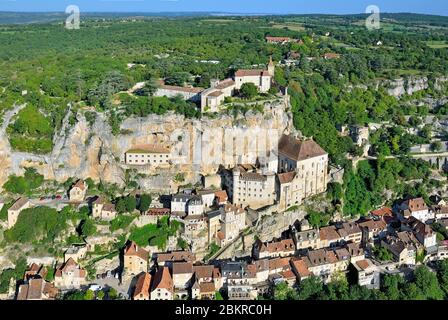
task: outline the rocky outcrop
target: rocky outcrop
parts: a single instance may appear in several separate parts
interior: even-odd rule
[[[172,113],[163,116],[151,115],[143,118],[133,117],[126,119],[121,126],[121,134],[114,136],[111,132],[106,113],[98,113],[94,124],[90,126],[81,112],[76,113],[76,123],[71,126],[68,122],[69,114],[65,117],[61,130],[54,136],[52,153],[44,155],[12,151],[6,133],[6,128],[14,114],[18,113],[19,107],[4,116],[4,121],[0,133],[0,161],[3,169],[0,174],[0,186],[4,183],[11,174],[21,175],[26,167],[34,167],[48,179],[53,179],[62,182],[71,177],[84,178],[89,177],[96,181],[103,181],[123,185],[125,181],[125,171],[128,167],[124,163],[124,155],[127,150],[138,144],[159,143],[170,146],[173,163],[169,169],[147,171],[140,181],[145,187],[165,189],[170,187],[169,177],[181,171],[186,173],[186,183],[196,181],[201,173],[215,173],[221,163],[229,167],[240,161],[255,162],[261,145],[252,149],[253,133],[260,130],[272,148],[277,144],[276,136],[269,130],[273,130],[279,134],[292,131],[292,116],[286,109],[282,100],[281,102],[265,104],[263,113],[249,112],[235,117],[222,114],[215,118],[187,119],[180,115]],[[228,147],[232,140],[239,143],[229,151]],[[239,147],[243,148],[246,157],[241,160]],[[237,140],[243,136],[244,140]]]
[[[385,87],[389,95],[394,96],[398,98],[404,95],[411,95],[419,91],[425,90],[430,87],[430,80],[426,77],[420,77],[412,76],[408,78],[400,78],[393,80],[388,80],[377,83],[377,88],[381,86]],[[436,90],[441,90],[445,84],[448,80],[448,77],[440,77],[435,79],[433,85]]]

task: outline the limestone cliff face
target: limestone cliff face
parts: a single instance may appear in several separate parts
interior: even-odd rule
[[[4,183],[11,174],[21,175],[26,167],[34,167],[48,179],[53,179],[62,182],[70,177],[85,178],[90,177],[94,180],[120,184],[124,184],[124,172],[127,167],[124,163],[124,155],[126,151],[136,145],[150,143],[160,143],[170,147],[173,164],[164,170],[147,168],[144,173],[149,176],[145,186],[150,188],[153,181],[165,181],[180,171],[187,173],[187,183],[196,180],[199,172],[205,174],[216,172],[220,163],[216,163],[212,160],[222,152],[224,147],[216,147],[221,140],[223,146],[230,136],[234,138],[248,131],[248,137],[243,142],[244,151],[248,154],[248,159],[238,158],[237,145],[229,156],[224,158],[224,165],[230,166],[240,161],[256,159],[257,150],[253,150],[249,147],[252,130],[260,128],[266,131],[276,130],[279,134],[292,131],[292,116],[286,109],[283,100],[281,102],[266,104],[263,114],[248,112],[246,116],[240,115],[236,118],[224,114],[214,118],[204,117],[200,120],[187,119],[173,113],[162,116],[153,115],[143,118],[132,117],[125,120],[121,126],[121,135],[113,136],[105,114],[98,113],[94,124],[90,126],[81,112],[76,113],[77,122],[71,127],[68,122],[68,113],[59,133],[55,134],[53,151],[48,156],[12,151],[5,131],[13,114],[17,113],[19,107],[10,115],[5,115],[0,132],[0,163],[2,167],[0,174],[0,186]],[[273,135],[267,138],[269,144],[274,145],[278,142]]]
[[[428,89],[430,84],[429,83],[429,79],[426,77],[410,77],[406,79],[402,78],[392,80],[388,80],[377,84],[377,86],[384,86],[387,90],[388,94],[396,97],[400,97],[404,95],[411,95],[416,92]],[[447,77],[440,77],[434,80],[434,88],[439,91],[448,79]]]

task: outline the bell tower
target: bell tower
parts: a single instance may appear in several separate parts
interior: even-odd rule
[[[272,56],[270,56],[270,60],[268,66],[268,71],[269,75],[271,75],[273,77],[275,73],[275,66],[272,60]]]

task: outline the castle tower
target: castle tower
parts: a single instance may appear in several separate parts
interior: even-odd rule
[[[271,75],[273,77],[275,73],[275,66],[272,59],[272,56],[270,56],[270,60],[268,66],[268,71],[269,75]]]

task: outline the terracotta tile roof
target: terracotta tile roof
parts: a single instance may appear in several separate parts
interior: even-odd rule
[[[295,245],[293,240],[291,239],[283,239],[283,240],[271,242],[269,243],[261,243],[260,252],[268,252],[272,253],[279,252],[286,252],[284,251],[294,252],[295,250]]]
[[[319,232],[321,241],[322,240],[333,240],[340,239],[340,236],[338,232],[336,231],[336,227],[334,226],[328,226],[326,227],[320,228]]]
[[[411,229],[416,233],[414,234],[420,235],[424,238],[432,236],[434,233],[432,229],[429,225],[427,225],[416,218],[412,216],[410,218],[409,217],[405,223],[406,224],[408,224]]]
[[[354,234],[361,233],[361,229],[359,227],[356,223],[344,222],[346,223],[343,223],[341,228],[337,230],[337,231],[341,237],[346,237]]]
[[[125,247],[124,254],[126,256],[137,256],[146,261],[148,260],[149,253],[145,250],[144,249],[139,247],[134,241],[132,241]]]
[[[227,201],[228,200],[228,196],[226,191],[224,190],[220,190],[215,192],[215,195],[219,203],[223,203]]]
[[[335,250],[334,249],[334,254],[335,254],[338,260],[338,261],[349,260],[351,256],[347,248],[339,248]]]
[[[212,265],[202,265],[200,266],[193,266],[193,272],[195,273],[195,277],[198,279],[207,278],[213,278],[213,275],[215,267]]]
[[[27,197],[19,197],[15,202],[9,209],[10,210],[18,210],[20,209],[29,201]]]
[[[203,89],[205,88],[195,87],[187,87],[175,86],[163,84],[161,84],[159,88],[162,89],[174,91],[190,93],[198,94],[205,90]]]
[[[136,153],[143,154],[148,153],[163,154],[170,153],[170,149],[164,146],[155,144],[143,144],[141,145],[137,145],[125,152],[128,153]]]
[[[137,280],[133,296],[134,298],[142,294],[146,297],[149,297],[149,292],[151,281],[151,276],[149,273],[145,272],[140,275],[139,276]]]
[[[245,172],[241,173],[241,178],[242,180],[251,181],[260,181],[262,182],[267,180],[267,178],[266,176],[259,173],[253,172]]]
[[[302,278],[303,278],[307,277],[311,275],[311,272],[309,271],[307,266],[304,260],[300,259],[294,260],[293,259],[291,260],[292,266],[293,268],[298,275]]]
[[[235,85],[235,83],[233,79],[226,79],[222,81],[221,81],[215,88],[220,90],[225,89],[234,85]]]
[[[16,300],[27,300],[28,295],[29,285],[27,284],[23,284],[19,286]]]
[[[232,211],[236,213],[236,214],[240,214],[246,211],[240,206],[235,205],[231,204],[225,204],[224,207],[224,211],[226,212],[230,212]]]
[[[216,279],[221,278],[222,274],[221,276],[221,272],[219,268],[218,267],[214,267],[213,272],[213,278]]]
[[[279,273],[284,279],[289,279],[296,278],[296,276],[292,270],[286,270]]]
[[[280,37],[266,36],[266,40],[269,42],[287,42],[291,41],[291,38],[287,37]]]
[[[48,272],[48,271],[44,266],[33,263],[27,271],[26,269],[24,276],[24,280],[27,280],[31,278],[36,278],[34,277],[38,276],[42,278],[45,278]]]
[[[364,259],[365,260],[360,260],[356,262],[356,265],[363,270],[366,270],[370,265],[368,261]]]
[[[217,238],[222,241],[223,240],[225,239],[224,233],[221,231],[220,230],[217,234]]]
[[[286,270],[290,269],[291,266],[290,263],[291,258],[290,257],[286,257],[284,258],[278,258],[270,259],[269,262],[269,270],[276,270],[281,269]]]
[[[278,148],[279,153],[284,155],[291,159],[298,161],[304,160],[315,157],[322,156],[328,154],[313,140],[309,140],[301,141],[291,136],[286,135],[282,135],[279,141]]]
[[[329,59],[337,59],[341,57],[341,55],[336,53],[325,53],[324,56],[324,58]]]
[[[158,269],[154,277],[152,290],[159,289],[166,289],[171,292],[173,292],[173,281],[168,267],[163,267]]]
[[[103,210],[103,211],[112,212],[116,212],[116,209],[115,204],[110,203],[106,203],[105,205],[104,203]]]
[[[86,277],[87,273],[86,270],[81,268],[73,259],[74,258],[69,258],[68,260],[57,269],[55,273],[55,277],[62,277],[64,272],[65,273],[69,273],[69,272],[73,273],[73,277],[78,278],[82,278]]]
[[[175,251],[177,252],[165,253],[161,253],[157,254],[157,261],[158,263],[163,262],[170,261],[174,262],[177,261],[194,262],[196,259],[195,255],[192,252],[188,251]]]
[[[382,208],[375,210],[371,211],[371,214],[375,216],[381,217],[386,216],[393,216],[392,209],[388,207],[382,207]]]
[[[429,209],[428,208],[423,198],[419,197],[421,198],[410,199],[405,201],[405,203],[411,212],[423,210]]]
[[[83,181],[85,180],[81,180],[81,179],[77,181],[73,186],[73,188],[78,188],[82,190],[85,190],[87,186],[85,182]]]
[[[338,259],[336,255],[333,251],[324,249],[317,249],[319,250],[315,250],[309,251],[305,261],[306,261],[308,267],[321,265],[337,263]]]
[[[216,90],[207,95],[210,97],[218,97],[224,94],[223,92],[219,90]]]
[[[241,77],[258,76],[270,76],[267,70],[253,69],[255,70],[240,69],[235,73],[235,77]]]
[[[358,223],[359,227],[367,229],[370,232],[377,230],[379,231],[383,230],[387,228],[387,225],[385,221],[381,220],[376,221],[371,219],[369,219]]]
[[[347,244],[346,245],[347,249],[351,257],[356,257],[364,255],[364,250],[361,245],[360,243],[349,243]]]
[[[106,200],[102,197],[100,196],[99,195],[93,203],[94,204],[105,204],[106,202]]]
[[[192,274],[193,272],[193,266],[191,262],[174,262],[172,265],[172,272],[173,276],[177,274]]]
[[[204,283],[199,283],[200,292],[206,294],[206,293],[210,294],[215,292],[216,291],[215,286],[216,285],[212,282],[202,282]]]
[[[156,216],[160,216],[169,215],[170,213],[170,209],[168,208],[151,208],[145,213],[144,213],[145,215]]]
[[[294,171],[291,172],[283,173],[278,174],[278,177],[280,184],[290,183],[294,178],[296,176],[296,172]]]

